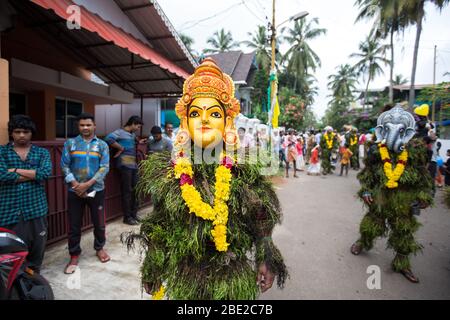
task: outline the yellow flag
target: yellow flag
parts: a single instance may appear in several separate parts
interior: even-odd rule
[[[278,119],[280,112],[280,110],[277,96],[275,96],[274,99],[275,99],[275,103],[273,109],[272,126],[274,128],[278,128]]]

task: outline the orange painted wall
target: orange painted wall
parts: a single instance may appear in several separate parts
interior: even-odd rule
[[[8,61],[4,60],[5,59],[0,59],[0,144],[4,144],[8,142],[8,136],[7,125],[9,118],[9,82]]]

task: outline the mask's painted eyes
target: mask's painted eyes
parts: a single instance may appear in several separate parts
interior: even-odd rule
[[[222,116],[219,112],[215,111],[217,112],[213,112],[211,115],[212,117],[217,118],[221,118]]]
[[[194,111],[192,112],[191,112],[189,116],[192,118],[198,117],[199,115],[198,111]]]

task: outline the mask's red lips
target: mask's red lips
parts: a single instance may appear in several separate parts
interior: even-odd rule
[[[196,129],[200,131],[202,132],[205,132],[213,129],[209,128],[210,127],[202,127],[200,128]]]

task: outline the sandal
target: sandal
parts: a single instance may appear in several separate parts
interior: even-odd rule
[[[419,279],[414,275],[410,269],[404,269],[399,271],[403,276],[411,282],[414,283],[419,283]]]
[[[75,273],[75,272],[78,267],[78,256],[72,256],[70,261],[66,266],[64,270],[64,273],[67,274],[71,274]]]
[[[362,249],[362,245],[357,242],[355,242],[351,247],[351,253],[355,255],[359,255],[361,253]]]
[[[99,262],[105,263],[109,261],[110,261],[110,257],[106,252],[105,250],[101,249],[102,250],[98,250],[96,254],[98,258],[101,261]]]

